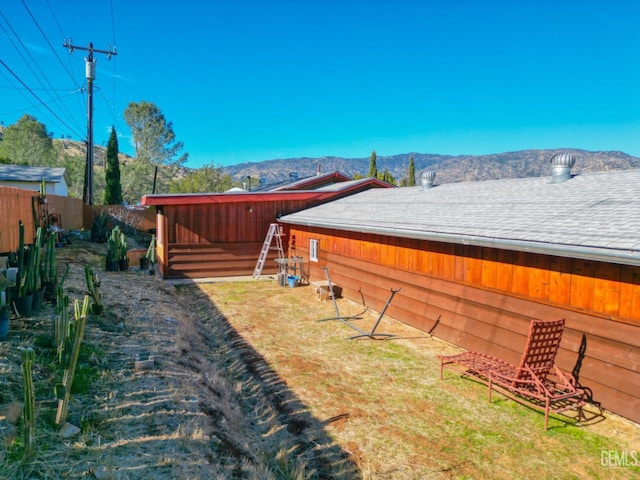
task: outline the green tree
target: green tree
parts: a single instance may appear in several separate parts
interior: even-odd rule
[[[391,174],[387,168],[386,167],[382,175],[382,176],[378,178],[390,184],[395,185],[396,181],[392,174]]]
[[[124,113],[126,122],[131,131],[136,155],[136,160],[127,166],[121,182],[124,200],[136,204],[143,195],[153,193],[154,179],[157,175],[155,193],[167,192],[172,179],[180,174],[179,167],[187,161],[188,153],[182,153],[183,143],[177,142],[173,128],[172,123],[168,122],[157,106],[149,102],[143,101],[139,103],[132,102],[128,105]]]
[[[137,160],[156,165],[181,165],[185,163],[188,157],[187,153],[181,154],[183,143],[177,142],[173,128],[172,123],[168,122],[157,106],[149,102],[143,101],[139,103],[131,102],[124,111],[125,120],[131,131]]]
[[[2,140],[0,143],[0,158],[7,160],[14,164],[41,166],[47,166],[55,164],[56,155],[51,136],[46,130],[45,125],[39,122],[35,117],[25,114],[14,124],[4,129]]]
[[[224,173],[223,167],[217,167],[212,163],[187,173],[185,177],[171,182],[169,189],[170,193],[204,193],[223,192],[229,190],[233,184],[231,176]]]
[[[121,184],[123,200],[130,204],[137,204],[144,195],[153,193],[154,166],[149,163],[143,161],[133,160],[124,165],[121,177]]]
[[[415,186],[416,184],[415,171],[415,167],[414,160],[413,156],[410,156],[409,160],[408,175],[407,186]]]
[[[370,163],[369,168],[368,177],[377,178],[378,176],[378,172],[376,163],[377,157],[375,150],[371,153],[370,159]]]
[[[122,204],[122,192],[120,178],[120,171],[118,155],[119,153],[117,135],[113,125],[107,146],[106,155],[106,164],[104,202],[105,205],[118,205]]]

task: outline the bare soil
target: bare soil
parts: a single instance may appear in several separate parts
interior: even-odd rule
[[[271,279],[176,286],[132,268],[129,272],[103,272],[105,245],[77,241],[58,251],[59,264],[71,263],[71,272],[64,289],[72,299],[81,299],[85,292],[84,265],[91,265],[99,274],[105,314],[90,317],[85,336],[80,383],[84,390],[73,394],[69,422],[81,428],[79,436],[61,439],[52,421],[56,405],[52,386],[61,380],[47,338],[52,335],[53,305],[49,305],[33,318],[12,318],[9,340],[0,343],[0,404],[23,400],[19,347],[31,345],[36,349],[37,443],[34,459],[23,460],[20,438],[0,453],[0,478],[197,479],[308,479],[539,478],[635,478],[640,469],[627,465],[615,469],[603,461],[602,452],[640,452],[639,426],[609,413],[598,423],[576,426],[554,418],[547,433],[542,430],[542,415],[503,399],[486,402],[486,388],[450,374],[440,381],[437,354],[456,352],[454,347],[385,317],[376,332],[394,335],[386,339],[350,339],[359,332],[337,320],[318,321],[336,315],[332,301],[320,301],[311,287],[283,288]],[[379,315],[348,300],[338,300],[339,313],[360,329],[369,332]],[[137,354],[152,355],[153,368],[136,370]]]

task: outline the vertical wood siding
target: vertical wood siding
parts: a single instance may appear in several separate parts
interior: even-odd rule
[[[567,325],[557,363],[568,372],[576,367],[581,344],[586,343],[586,351],[579,373],[580,382],[593,390],[594,399],[610,410],[636,421],[640,419],[640,268],[527,253],[328,230],[291,226],[291,234],[296,236],[297,253],[308,257],[309,239],[319,240],[319,262],[309,263],[311,280],[324,279],[323,265],[329,266],[332,281],[341,287],[343,296],[361,302],[361,290],[367,306],[379,311],[383,308],[391,288],[402,288],[387,312],[392,317],[467,349],[483,351],[516,362],[520,359],[531,318],[549,319],[566,318]]]
[[[0,186],[0,252],[16,251],[19,246],[19,220],[25,224],[25,242],[32,243],[35,233],[31,197],[39,197],[39,192],[31,190]],[[61,215],[62,227],[68,230],[83,228],[83,204],[81,200],[49,194],[47,194],[48,203],[47,209],[50,214],[55,213]]]
[[[164,256],[162,273],[165,278],[193,278],[247,275],[252,275],[270,224],[277,222],[278,217],[309,207],[311,202],[304,200],[277,200],[269,201],[261,200],[222,203],[170,205],[162,206],[162,214],[166,236],[163,241],[158,243]],[[271,251],[263,270],[263,274],[276,274],[277,266],[273,260],[277,254]],[[285,236],[283,242],[286,251],[289,237]]]

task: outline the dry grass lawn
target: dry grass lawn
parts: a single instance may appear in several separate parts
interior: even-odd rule
[[[310,287],[280,288],[274,281],[201,285],[199,289],[224,313],[230,324],[282,379],[356,464],[363,478],[419,479],[423,478],[633,478],[640,472],[638,468],[611,468],[602,466],[602,451],[636,452],[640,446],[640,430],[637,425],[609,414],[602,423],[578,427],[558,419],[550,420],[550,431],[543,431],[543,415],[496,395],[492,404],[487,403],[486,388],[448,371],[440,381],[437,355],[456,352],[455,347],[385,317],[376,331],[397,335],[387,340],[348,339],[359,332],[338,321],[317,321],[336,315],[332,301],[320,302]],[[338,300],[340,314],[345,317],[362,313],[363,307],[346,300]],[[349,321],[369,332],[378,317],[378,312],[366,311],[360,320]]]

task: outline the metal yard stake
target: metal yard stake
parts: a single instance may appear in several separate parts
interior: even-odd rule
[[[338,320],[353,329],[360,333],[359,334],[348,338],[353,339],[367,337],[373,339],[380,337],[386,337],[384,338],[394,337],[394,334],[376,333],[379,324],[387,309],[390,305],[393,298],[400,290],[390,289],[390,295],[383,309],[380,313],[372,329],[368,332],[362,329],[347,320],[361,319],[361,316],[367,309],[366,305],[364,311],[354,316],[344,317],[340,314],[338,305],[335,296],[332,283],[329,274],[329,267],[321,267],[325,272],[328,284],[329,291],[333,302],[336,313],[336,317],[331,317],[318,320],[319,321]]]

